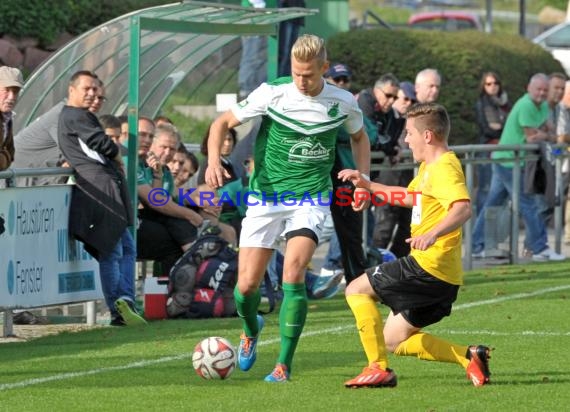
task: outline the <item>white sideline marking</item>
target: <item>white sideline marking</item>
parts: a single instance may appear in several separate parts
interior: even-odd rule
[[[570,332],[561,332],[539,331],[530,331],[508,332],[502,332],[487,330],[454,330],[438,329],[434,331],[439,334],[462,335],[480,335],[503,336],[524,336],[547,337],[561,337],[570,336]]]
[[[453,310],[457,310],[469,308],[484,305],[498,303],[502,302],[516,299],[536,296],[544,294],[563,290],[570,289],[570,285],[563,285],[561,286],[554,287],[538,290],[533,292],[521,293],[492,299],[469,303],[457,305],[453,307]]]
[[[101,368],[77,372],[64,373],[40,378],[34,378],[12,383],[0,384],[0,391],[25,387],[50,382],[92,375],[96,374],[149,366],[182,359],[191,358],[192,353],[186,353],[175,356],[171,356],[150,360],[135,362],[120,366]],[[457,305],[452,309],[455,311],[469,308],[523,298],[536,296],[553,292],[570,289],[570,284],[538,290],[533,292],[515,294],[497,298]],[[354,325],[349,325],[341,326],[319,330],[303,332],[303,336],[314,336],[328,333],[332,333],[354,328]],[[280,342],[280,337],[260,342],[258,346],[264,346]],[[520,334],[533,335],[547,334],[550,332],[539,332],[525,331]],[[569,336],[570,333],[555,334],[553,331],[553,334],[547,336]],[[445,333],[454,333],[458,334],[469,332],[451,331]],[[500,332],[496,332],[486,331],[490,334],[501,334]],[[485,331],[480,332],[485,333]]]

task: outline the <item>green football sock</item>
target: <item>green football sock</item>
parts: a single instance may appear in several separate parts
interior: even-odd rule
[[[305,283],[294,284],[286,283],[282,285],[284,296],[279,315],[281,342],[281,348],[278,360],[278,363],[285,364],[290,372],[294,353],[305,323],[307,312],[307,297]]]
[[[236,286],[234,290],[234,295],[236,307],[238,315],[243,321],[245,335],[249,337],[256,337],[259,331],[257,319],[257,312],[261,297],[259,289],[250,295],[242,295]]]

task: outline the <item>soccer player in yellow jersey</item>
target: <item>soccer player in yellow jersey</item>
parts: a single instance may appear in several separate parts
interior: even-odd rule
[[[437,322],[449,315],[463,277],[461,261],[462,226],[471,216],[470,200],[460,163],[454,153],[449,150],[447,143],[450,127],[449,117],[444,107],[435,103],[425,103],[412,106],[407,113],[406,139],[415,160],[421,162],[418,174],[407,188],[391,186],[370,182],[367,176],[355,170],[343,170],[338,174],[341,179],[351,181],[357,187],[384,192],[397,206],[402,193],[406,193],[402,206],[412,207],[411,236],[407,241],[411,247],[411,255],[369,269],[346,287],[346,299],[354,315],[368,363],[361,374],[346,382],[345,386],[350,388],[396,386],[396,374],[388,366],[387,350],[397,355],[412,356],[427,360],[456,363],[465,368],[468,377],[476,387],[489,383],[489,348],[483,345],[467,346],[449,342],[422,331],[424,327]],[[386,304],[391,310],[384,326],[376,301]]]

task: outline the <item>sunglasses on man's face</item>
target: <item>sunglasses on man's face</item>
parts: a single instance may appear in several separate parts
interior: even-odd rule
[[[333,79],[335,83],[349,83],[350,81],[350,79],[346,76],[340,76],[333,78]]]

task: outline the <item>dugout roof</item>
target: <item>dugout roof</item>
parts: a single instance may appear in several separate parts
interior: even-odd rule
[[[69,78],[73,72],[83,69],[94,70],[105,83],[107,100],[103,109],[105,113],[155,116],[173,91],[184,79],[188,78],[188,102],[198,104],[212,104],[215,96],[228,82],[234,82],[241,52],[240,37],[244,35],[269,35],[269,78],[275,77],[277,57],[277,23],[290,19],[315,14],[317,10],[297,8],[275,9],[253,9],[224,4],[193,1],[183,1],[176,3],[139,10],[122,16],[94,28],[79,36],[56,52],[28,78],[16,106],[15,131],[20,130],[65,97]]]

